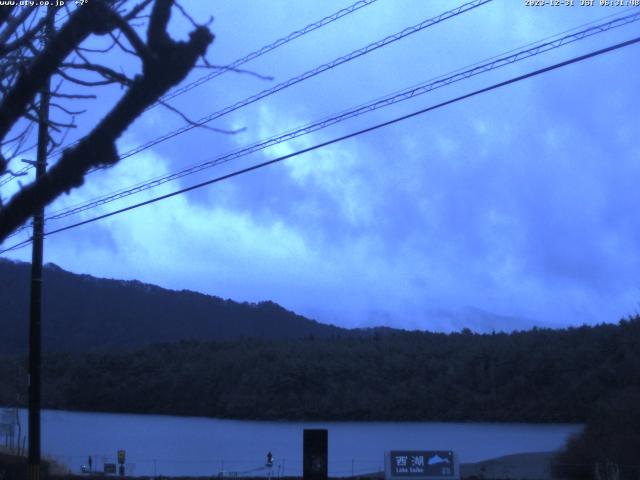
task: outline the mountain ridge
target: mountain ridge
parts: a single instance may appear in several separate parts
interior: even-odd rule
[[[137,348],[154,343],[188,340],[228,340],[250,337],[265,339],[303,338],[311,335],[321,338],[347,334],[348,330],[334,325],[324,324],[297,314],[269,300],[256,303],[239,302],[188,290],[173,290],[135,280],[114,280],[69,272],[50,262],[43,267],[44,286],[43,293],[43,350],[48,351],[79,351],[95,349],[120,349]],[[28,338],[29,284],[30,264],[0,258],[0,304],[4,313],[0,316],[0,329],[5,333],[0,340],[0,353],[19,353],[27,351]]]

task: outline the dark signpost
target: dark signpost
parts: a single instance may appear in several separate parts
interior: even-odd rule
[[[385,479],[390,480],[408,479],[412,480],[451,479],[456,479],[460,478],[455,456],[452,450],[430,450],[428,451],[390,451],[385,454]]]
[[[118,472],[120,476],[124,476],[125,472],[125,465],[126,451],[122,449],[121,449],[117,451],[118,468]]]
[[[303,432],[303,476],[304,480],[327,480],[328,476],[328,430],[324,429],[305,429]]]

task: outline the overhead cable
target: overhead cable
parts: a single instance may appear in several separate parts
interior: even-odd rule
[[[296,157],[363,134],[368,133],[461,101],[558,69],[635,44],[640,43],[640,36],[635,38],[567,60],[500,82],[425,108],[327,141],[245,168],[163,195],[79,222],[46,232],[45,236],[51,235],[65,231],[154,203],[244,174],[291,158]],[[24,241],[11,247],[0,251],[1,254],[24,245],[30,241]]]
[[[147,110],[159,105],[164,101],[174,98],[227,72],[232,71],[245,64],[294,40],[320,28],[330,24],[337,20],[374,3],[379,0],[359,0],[351,5],[308,25],[274,41],[234,61],[218,70],[212,72],[192,82],[170,92],[151,105]],[[30,165],[16,172],[18,176],[25,174],[33,167]],[[60,153],[65,149],[78,142],[74,142],[52,152],[53,155]],[[0,187],[11,181],[15,177],[9,176],[4,179],[0,180]],[[64,17],[60,17],[55,21],[57,22],[69,16],[68,13]]]
[[[214,71],[192,82],[170,92],[159,100],[166,101],[176,97],[223,74],[239,67],[273,50],[302,36],[329,24],[345,16],[371,4],[378,0],[361,0],[353,4],[291,33],[242,57],[223,67],[220,70]],[[161,102],[157,102],[152,106],[157,106]]]
[[[239,109],[254,103],[287,88],[325,72],[413,34],[474,9],[494,0],[473,0],[473,1],[459,6],[454,9],[444,12],[437,16],[423,21],[415,25],[408,27],[397,33],[370,44],[294,77],[273,87],[262,91],[199,119],[191,124],[185,125],[130,150],[120,155],[121,159],[127,158],[158,144],[197,127],[208,123]]]
[[[155,139],[138,146],[120,155],[120,160],[130,157],[158,144],[199,126],[203,125],[282,90],[367,54],[373,51],[456,16],[494,0],[473,0],[473,1],[459,6],[454,9],[446,11],[435,17],[430,18],[387,37],[331,61],[281,83],[204,117],[191,124],[186,125]],[[93,168],[89,173],[95,172],[101,168]],[[59,153],[60,149],[54,153]]]
[[[84,203],[54,212],[47,217],[46,221],[61,219],[87,210],[158,186],[163,184],[248,155],[344,121],[430,92],[434,90],[471,77],[497,69],[583,39],[596,34],[640,20],[640,12],[592,27],[570,35],[523,50],[507,56],[498,57],[486,63],[426,82],[383,98],[304,126],[277,135],[232,152],[176,172],[157,177]]]

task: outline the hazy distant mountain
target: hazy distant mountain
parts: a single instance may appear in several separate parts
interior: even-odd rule
[[[476,333],[509,332],[527,330],[535,327],[540,328],[550,328],[555,329],[568,327],[570,325],[542,321],[520,316],[502,315],[472,306],[465,306],[456,308],[427,308],[421,316],[407,319],[398,319],[388,312],[384,311],[374,311],[369,320],[360,324],[359,327],[364,329],[371,328],[381,328],[376,326],[381,324],[396,327],[400,325],[407,330],[420,330],[444,332],[450,333],[468,329]]]
[[[50,351],[69,351],[137,347],[159,342],[170,342],[182,340],[224,340],[251,337],[266,339],[303,338],[312,335],[316,337],[329,337],[348,332],[344,329],[310,320],[269,301],[256,304],[240,303],[190,291],[174,291],[139,282],[104,279],[70,273],[53,264],[47,264],[44,269],[43,322],[43,349]],[[14,353],[26,351],[28,342],[29,284],[30,264],[0,259],[0,353]]]
[[[450,331],[457,331],[463,327],[479,333],[504,332],[510,332],[516,330],[526,330],[533,327],[544,328],[564,328],[568,326],[553,323],[513,316],[496,314],[476,307],[468,306],[455,309],[434,309],[427,314],[431,323],[435,325],[440,325],[443,330]]]

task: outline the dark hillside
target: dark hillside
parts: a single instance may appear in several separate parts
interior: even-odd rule
[[[296,314],[268,301],[256,304],[240,303],[189,291],[174,291],[134,281],[120,281],[70,273],[52,264],[47,264],[44,269],[43,348],[47,351],[79,351],[84,350],[134,348],[155,343],[185,340],[227,340],[248,337],[267,339],[286,339],[303,338],[310,335],[320,338],[346,333],[345,329],[319,323]],[[28,304],[30,265],[0,259],[0,353],[18,353],[26,351],[28,330]]]

